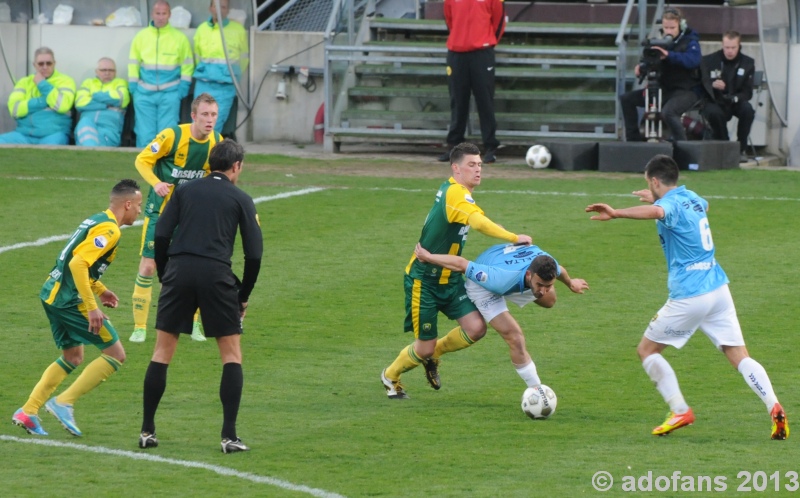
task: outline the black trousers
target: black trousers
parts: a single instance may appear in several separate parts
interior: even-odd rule
[[[494,109],[495,77],[495,57],[494,48],[490,47],[485,49],[469,52],[458,52],[448,51],[447,57],[448,73],[448,85],[450,98],[451,120],[447,137],[447,144],[452,147],[464,141],[469,114],[470,94],[474,95],[475,101],[479,116],[482,140],[485,148],[490,150],[497,149],[499,142],[495,137],[497,128]]]
[[[665,122],[673,140],[686,140],[686,133],[680,116],[701,99],[691,90],[675,90],[671,92],[662,92],[662,117]],[[628,141],[639,141],[643,139],[639,129],[639,124],[637,107],[645,107],[644,89],[637,89],[625,93],[620,96],[620,102],[624,119],[626,139]]]
[[[737,132],[737,139],[740,144],[740,151],[743,152],[746,150],[748,139],[755,116],[755,112],[751,104],[745,100],[731,105],[722,105],[710,102],[705,105],[703,112],[712,130],[714,140],[728,140],[730,139],[727,127],[727,122],[734,116],[738,117]]]

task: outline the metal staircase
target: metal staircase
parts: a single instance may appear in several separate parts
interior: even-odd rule
[[[337,151],[343,142],[444,143],[450,118],[446,70],[446,24],[440,20],[370,18],[370,9],[366,8],[362,19],[349,19],[349,32],[331,37],[325,51],[326,117],[326,149]],[[620,120],[616,94],[634,78],[625,52],[617,43],[621,31],[624,39],[638,38],[626,24],[509,23],[496,53],[497,60],[495,106],[498,128],[497,135],[503,144],[532,144],[536,139],[551,138],[617,139],[620,135]],[[467,131],[469,140],[481,143],[477,113],[472,111]]]

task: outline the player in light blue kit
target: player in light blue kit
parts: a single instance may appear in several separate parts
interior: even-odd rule
[[[566,269],[560,266],[554,258],[535,245],[517,245],[501,244],[488,248],[472,262],[460,256],[441,254],[432,254],[417,243],[415,254],[420,261],[431,263],[463,273],[467,279],[465,285],[467,295],[473,302],[483,317],[503,338],[509,346],[511,360],[519,376],[532,388],[541,384],[536,367],[526,348],[524,335],[518,323],[509,312],[507,302],[512,302],[522,307],[531,302],[549,309],[556,303],[555,281],[559,280],[573,292],[581,294],[590,287],[584,280],[570,277]]]
[[[677,187],[679,172],[676,162],[670,156],[658,155],[650,160],[645,169],[645,176],[649,189],[632,192],[642,201],[652,205],[615,209],[605,204],[591,204],[584,210],[598,213],[590,219],[604,221],[619,218],[655,220],[660,241],[667,261],[669,298],[650,323],[637,349],[645,370],[671,409],[665,422],[653,430],[651,434],[661,436],[693,423],[696,417],[682,396],[674,370],[661,354],[667,346],[682,348],[699,327],[707,335],[714,345],[724,353],[734,368],[738,369],[745,381],[764,403],[772,418],[772,439],[786,439],[790,435],[788,422],[763,366],[749,356],[728,285],[729,280],[715,259],[715,250],[707,216],[708,202],[683,186]]]

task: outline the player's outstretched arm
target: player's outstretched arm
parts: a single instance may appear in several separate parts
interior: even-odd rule
[[[440,254],[432,254],[417,243],[415,250],[415,255],[421,262],[430,263],[452,270],[452,271],[465,272],[470,262],[461,256]]]
[[[643,189],[632,192],[633,195],[639,197],[640,202],[646,203],[653,204],[655,200],[654,201],[653,193],[648,189]]]
[[[591,220],[603,221],[607,221],[616,218],[615,209],[606,204],[598,203],[596,204],[591,204],[585,208],[585,212],[595,212],[599,214],[590,217]]]
[[[562,266],[560,266],[560,275],[556,278],[563,283],[574,293],[583,294],[585,290],[589,289],[588,283],[585,280],[577,278],[571,278],[568,273],[566,269]]]
[[[516,244],[531,244],[532,240],[530,236],[524,235],[518,235],[506,230],[501,226],[497,224],[484,215],[478,212],[474,212],[469,217],[468,224],[483,234],[495,238]]]
[[[623,218],[644,220],[655,219],[662,219],[664,216],[664,210],[659,206],[655,205],[637,206],[620,209],[615,209],[606,204],[599,203],[590,205],[585,208],[585,212],[594,212],[599,213],[590,218],[591,220],[604,221],[619,218]]]

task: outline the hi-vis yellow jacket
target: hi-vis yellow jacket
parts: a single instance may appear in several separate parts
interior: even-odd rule
[[[233,83],[226,60],[219,23],[213,23],[210,18],[197,27],[194,37],[194,52],[197,65],[194,75],[195,79],[220,83]],[[242,25],[226,18],[223,22],[225,39],[232,68],[236,79],[240,80],[242,73],[246,70],[249,63],[249,53],[247,32]]]
[[[48,79],[40,81],[38,85],[34,82],[34,75],[26,76],[18,81],[9,97],[8,108],[11,115],[17,122],[17,131],[23,134],[39,138],[59,132],[71,133],[72,119],[70,113],[75,99],[76,85],[72,78],[56,71]]]
[[[132,95],[143,94],[148,94],[161,91],[178,91],[181,98],[188,96],[194,65],[192,50],[188,39],[184,33],[168,24],[162,28],[156,28],[151,21],[150,25],[137,33],[132,42],[129,57],[128,74],[129,88]]]

